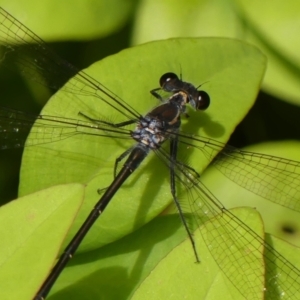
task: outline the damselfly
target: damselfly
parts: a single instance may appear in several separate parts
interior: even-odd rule
[[[196,134],[187,134],[180,131],[180,115],[187,117],[184,104],[190,101],[197,110],[201,107],[192,95],[196,88],[184,82],[172,73],[168,73],[161,78],[161,88],[170,93],[168,98],[161,97],[157,89],[150,89],[163,103],[143,116],[134,108],[88,74],[77,69],[59,58],[34,34],[1,8],[0,30],[4,53],[1,61],[4,66],[16,61],[25,75],[57,90],[69,77],[75,77],[54,96],[62,105],[56,107],[58,112],[57,116],[44,114],[36,116],[4,108],[0,111],[1,118],[2,138],[1,145],[2,149],[17,147],[41,146],[42,152],[53,152],[63,160],[65,155],[56,152],[57,143],[80,164],[79,155],[86,156],[84,145],[78,149],[83,142],[100,143],[90,139],[94,136],[100,138],[101,147],[124,147],[128,140],[130,147],[120,152],[118,162],[129,155],[130,159],[120,171],[117,163],[113,173],[115,178],[103,194],[96,210],[92,211],[92,216],[67,247],[67,252],[56,265],[35,299],[40,299],[46,295],[94,221],[104,209],[128,175],[135,170],[151,149],[160,159],[160,166],[166,165],[170,171],[170,183],[172,197],[176,204],[193,246],[196,260],[199,260],[197,250],[193,243],[193,238],[180,204],[177,191],[185,191],[196,220],[201,220],[203,237],[216,262],[245,298],[256,299],[259,292],[263,293],[263,286],[271,297],[283,292],[291,298],[297,294],[300,284],[300,271],[233,214],[225,208],[201,182],[198,169],[181,158],[194,151],[199,160],[203,158],[208,162],[220,152],[212,164],[232,180],[239,179],[238,184],[276,203],[299,211],[299,205],[294,201],[299,193],[299,167],[300,163],[282,158],[238,150],[213,139],[202,137]],[[275,267],[267,269],[267,276],[272,282],[264,282],[264,274],[262,269],[257,269],[256,263],[264,260]],[[22,130],[27,131],[35,123],[25,145],[25,139],[22,135]],[[208,106],[208,95],[200,91],[200,98],[205,100],[203,108]],[[81,182],[86,180],[86,174],[80,174],[81,168],[76,169],[71,172],[77,172]],[[79,119],[67,118],[62,115],[66,109]],[[25,41],[33,42],[25,50],[17,45]],[[160,145],[166,140],[170,141],[170,152]],[[92,105],[99,105],[101,114],[99,118]],[[231,235],[230,239],[219,233],[221,228]],[[82,97],[78,102],[80,106],[72,107],[72,103],[78,97]],[[35,159],[41,159],[41,169],[44,162],[40,153],[35,155]],[[280,183],[283,177],[288,190],[282,187]],[[235,158],[228,167],[226,158]],[[126,127],[138,123],[136,129]],[[69,143],[67,149],[62,146],[65,142]],[[95,158],[91,158],[88,164],[93,164]],[[138,146],[134,146],[133,140],[138,141]],[[187,122],[193,122],[195,114]],[[260,252],[261,247],[265,247],[264,253]],[[124,119],[120,122],[115,115]],[[41,76],[46,75],[46,83]],[[217,222],[210,222],[211,217]],[[238,261],[236,265],[229,262]],[[117,122],[111,122],[115,117]]]

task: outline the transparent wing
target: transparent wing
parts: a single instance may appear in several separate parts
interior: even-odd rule
[[[199,137],[199,136],[180,133],[179,136],[181,145],[190,147],[199,151],[199,157],[205,157],[208,162],[213,160],[211,164],[228,178],[240,186],[264,198],[280,205],[291,209],[300,212],[300,203],[296,200],[300,198],[300,162],[279,157],[242,150],[224,144],[212,139]]]
[[[193,210],[200,221],[204,216],[212,215],[214,218],[204,223],[200,230],[206,244],[213,257],[223,272],[241,293],[247,299],[258,299],[258,295],[262,292],[268,295],[268,299],[274,299],[283,294],[290,299],[295,299],[299,296],[300,280],[300,271],[295,267],[284,257],[254,231],[232,213],[222,206],[220,202],[212,194],[202,183],[198,182],[192,190],[193,199]]]
[[[194,219],[212,256],[224,274],[240,292],[245,299],[259,299],[263,293],[268,296],[268,299],[274,299],[284,294],[288,299],[296,299],[299,297],[300,285],[300,270],[298,269],[246,224],[223,206],[221,202],[212,194],[190,168],[178,162],[174,167],[179,201],[187,213],[191,212]],[[161,149],[155,152],[165,164],[170,166],[171,162],[168,154],[165,150]],[[179,194],[184,191],[187,195],[188,201],[183,201]],[[205,146],[211,149],[212,145],[212,141],[206,141]],[[293,166],[293,162],[285,161],[286,167]],[[273,160],[271,156],[265,161],[277,161],[276,156]],[[256,153],[246,153],[251,157],[257,157]],[[187,203],[189,208],[185,207]]]
[[[69,138],[75,135],[83,134],[88,135],[94,135],[112,138],[123,139],[131,139],[129,130],[122,128],[116,128],[109,124],[88,122],[79,120],[53,116],[41,115],[34,115],[19,111],[6,108],[0,107],[0,149],[7,149],[33,146],[55,142]],[[31,135],[28,136],[30,130]]]
[[[300,198],[300,162],[286,159],[279,157],[242,150],[224,144],[215,140],[187,134],[181,132],[179,135],[180,146],[193,148],[199,151],[199,159],[206,159],[208,165],[212,161],[211,165],[215,167],[228,178],[237,184],[253,193],[273,202],[296,211],[300,211],[300,202],[295,200]],[[23,112],[0,107],[0,145],[1,149],[24,147],[26,141],[26,146],[30,146],[58,141],[80,134],[103,136],[122,139],[130,139],[130,131],[122,127],[116,128],[100,120],[97,122],[87,122],[79,120],[53,116],[37,115],[33,115]],[[31,128],[32,132],[28,141],[26,139]]]
[[[0,43],[2,47],[0,62],[2,65],[12,69],[15,64],[26,77],[50,88],[56,90],[61,89],[66,92],[76,95],[84,95],[97,98],[108,105],[112,107],[117,111],[122,111],[122,115],[127,116],[127,118],[136,118],[140,116],[137,111],[107,88],[83,71],[80,71],[75,67],[66,61],[62,59],[49,48],[46,43],[25,26],[0,7]],[[74,78],[67,85],[63,86],[70,78]]]
[[[276,278],[280,275],[282,279],[281,288],[289,297],[293,297],[300,288],[299,279],[299,271],[262,239],[244,223],[223,207],[220,203],[183,164],[178,163],[176,167],[177,177],[184,177],[191,187],[189,194],[192,200],[191,205],[202,224],[204,220],[204,225],[201,231],[208,247],[216,261],[223,271],[247,299],[251,299],[257,288],[264,286],[262,269],[254,267],[257,261],[261,261],[263,247],[265,261],[277,266],[267,271],[268,278]],[[1,64],[8,66],[16,63],[27,77],[56,90],[62,87],[65,94],[70,93],[74,95],[85,95],[93,97],[107,104],[131,119],[137,119],[140,115],[133,108],[104,86],[84,72],[77,69],[57,56],[46,44],[26,27],[6,12],[0,8],[0,42],[4,48],[1,54]],[[179,137],[182,143],[197,150],[205,156],[208,162],[215,157],[213,164],[228,177],[247,189],[279,204],[299,211],[299,206],[291,205],[291,200],[299,194],[299,163],[271,156],[242,151],[227,146],[211,139],[180,133]],[[35,120],[37,125],[32,129],[32,134],[26,145],[36,145],[65,139],[78,134],[84,134],[105,136],[121,138],[130,138],[130,133],[126,130],[114,128],[108,125],[50,116],[33,116],[15,111],[2,109],[0,116],[0,122],[1,148],[24,147],[27,134]],[[66,86],[62,86],[70,77],[74,79]],[[274,178],[278,178],[278,184],[271,186]],[[272,287],[267,288],[268,292],[275,295]],[[224,160],[228,157],[232,158],[233,164]],[[260,177],[256,177],[257,173],[261,173]],[[166,157],[164,162],[169,163]]]

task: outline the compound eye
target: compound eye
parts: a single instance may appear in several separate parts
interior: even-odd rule
[[[161,87],[162,87],[168,83],[169,82],[175,79],[176,81],[178,78],[178,76],[174,73],[170,72],[168,73],[164,73],[166,74],[162,75],[159,82]]]
[[[204,91],[198,91],[197,106],[196,108],[199,110],[203,110],[207,109],[210,103],[210,98],[208,94]]]

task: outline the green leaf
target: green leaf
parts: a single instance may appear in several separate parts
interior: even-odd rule
[[[230,281],[215,262],[203,240],[199,230],[194,233],[201,262],[196,265],[190,242],[186,237],[186,234],[177,215],[169,215],[156,218],[138,230],[117,241],[99,249],[75,256],[60,277],[55,285],[49,298],[54,300],[91,298],[96,299],[122,299],[161,298],[166,295],[174,299],[181,299],[185,296],[192,299],[197,296],[201,299],[244,299],[242,294],[238,292]],[[245,209],[239,208],[231,211],[259,233],[263,238],[263,226],[262,221],[255,209]],[[275,248],[288,255],[289,259],[295,266],[299,267],[299,250],[287,243],[268,236],[268,240]],[[256,299],[263,299],[262,289]],[[237,264],[242,262],[234,261],[230,264]],[[223,231],[227,235],[230,239],[229,232]],[[259,269],[264,265],[258,264]],[[217,220],[211,220],[212,224]]]
[[[76,2],[70,1],[33,1],[19,0],[15,3],[5,0],[1,0],[1,6],[20,21],[44,39],[48,41],[53,40],[80,40],[106,36],[118,30],[126,22],[133,10],[135,1],[131,0],[124,1],[120,0],[77,0]]]
[[[181,242],[186,239],[186,233],[177,214],[176,215],[160,216],[134,232],[117,241],[95,250],[83,253],[79,255],[75,255],[70,264],[66,268],[59,278],[53,289],[49,299],[57,300],[68,299],[88,299],[92,298],[97,299],[129,299],[138,286],[149,274],[157,264],[161,260],[175,247]],[[192,266],[195,258],[190,250],[188,254]]]
[[[163,1],[155,0],[143,0],[138,8],[137,14],[135,16],[135,26],[133,32],[133,44],[138,44],[160,39],[164,39],[172,37],[204,37],[206,36],[240,38],[237,34],[237,29],[240,24],[238,17],[233,9],[232,1],[227,1],[217,0],[213,1],[207,0],[193,0],[181,1],[167,0]]]
[[[292,281],[299,278],[294,278],[293,275],[286,280],[281,277],[281,272],[278,272],[277,266],[280,262],[278,258],[269,253],[269,258],[275,262],[275,264],[266,263],[267,270],[273,268],[278,274],[276,278],[266,275],[266,283],[273,285],[278,289],[278,294],[276,298],[281,299],[285,297],[288,297],[292,299],[297,299],[300,297],[300,293],[299,286],[296,285],[292,287],[297,292],[290,297],[289,290],[285,290],[285,287]],[[294,246],[289,243],[268,234],[266,234],[266,241],[271,245],[279,252],[287,258],[291,264],[287,267],[291,269],[294,268],[300,269],[299,254],[300,256],[300,248]],[[266,297],[267,300],[273,300],[275,296],[271,297]]]
[[[157,103],[148,91],[158,86],[158,81],[161,75],[170,71],[180,73],[181,68],[183,79],[197,85],[204,83],[202,88],[208,92],[211,98],[211,105],[205,113],[189,111],[190,118],[184,121],[182,127],[184,131],[198,134],[207,137],[214,137],[225,143],[235,127],[253,104],[265,68],[265,57],[255,48],[235,40],[225,39],[208,39],[176,39],[151,43],[123,51],[91,66],[86,71],[140,112],[144,114]],[[86,184],[85,202],[68,239],[75,233],[99,198],[98,189],[109,186],[113,179],[113,167],[117,158],[135,143],[130,138],[123,140],[76,134],[72,136],[67,127],[65,133],[66,139],[33,147],[27,147],[23,157],[23,164],[21,174],[20,194],[22,195],[61,183],[80,182]],[[81,250],[94,249],[111,242],[125,235],[149,221],[165,209],[171,201],[169,182],[169,172],[154,155],[150,155],[118,192],[99,221],[93,227],[81,246]],[[77,112],[82,112],[94,118],[117,122],[125,121],[126,117],[114,110],[101,99],[92,97],[87,87],[83,87],[81,78],[75,78],[63,89],[53,97],[42,114],[52,115],[84,120]],[[184,156],[189,159],[189,163],[200,172],[210,162],[207,158],[183,149]],[[30,142],[37,142],[40,135],[31,135]],[[34,134],[40,134],[41,128],[37,127]],[[60,128],[53,128],[54,132],[60,133]],[[66,93],[66,89],[72,89],[74,93]],[[105,94],[98,94],[106,100]],[[49,129],[50,135],[55,134]]]
[[[74,219],[82,202],[84,190],[81,185],[77,184],[66,185],[58,186],[40,191],[11,202],[0,209],[0,238],[2,246],[0,249],[0,265],[1,267],[0,278],[1,299],[31,299],[34,295],[48,273],[59,250],[62,242]]]
[[[281,162],[271,161],[269,170],[272,170],[271,166],[282,165],[281,172],[275,169],[268,175],[264,178],[265,173],[259,166],[251,172],[253,176],[258,175],[251,184],[249,181],[249,172],[246,174],[247,178],[246,182],[250,190],[241,187],[238,182],[231,181],[229,175],[223,175],[227,172],[220,172],[220,168],[213,166],[207,168],[201,179],[202,183],[211,190],[214,194],[227,208],[239,206],[245,206],[254,208],[261,213],[264,221],[265,231],[272,234],[285,239],[295,245],[299,246],[298,235],[300,224],[300,215],[298,202],[299,196],[298,185],[299,163],[300,143],[295,141],[286,141],[282,142],[271,142],[248,147],[245,151],[253,151],[256,153],[263,153],[280,157]],[[293,280],[297,280],[295,273],[292,273],[293,268],[299,268],[299,249],[281,241],[273,238],[268,237],[267,242],[291,263],[282,262],[280,256],[272,250],[265,250],[268,260],[266,260],[266,291],[270,290],[270,294],[266,293],[266,299],[277,299],[285,295],[294,299],[299,298],[299,287]],[[227,171],[234,170],[240,178],[240,183],[243,183],[243,171],[238,172],[235,168],[237,164],[232,162],[232,160],[229,156],[224,162],[224,166],[229,166]],[[273,187],[273,199],[271,196],[270,201],[256,194],[256,190],[266,191],[266,183],[268,187]],[[285,233],[282,228],[287,226],[296,231],[294,235]],[[294,159],[296,164],[285,165],[284,158]],[[282,188],[284,193],[281,198],[277,198],[276,191]],[[280,205],[273,202],[277,201]],[[259,183],[259,187],[255,183]]]
[[[241,286],[240,294],[236,289],[230,280],[236,279],[235,274],[231,274],[228,279],[216,263],[209,250],[209,245],[206,244],[198,230],[194,235],[201,262],[199,263],[192,263],[193,260],[190,241],[188,239],[177,247],[163,259],[159,263],[152,271],[139,287],[135,293],[133,299],[182,299],[186,298],[195,299],[244,299],[250,296],[246,286]],[[234,209],[232,212],[261,236],[263,236],[263,225],[258,213],[251,209]],[[235,263],[237,268],[241,268],[243,262],[238,257],[243,255],[246,262],[245,249],[235,249],[237,259],[232,261],[230,256],[227,257],[228,261],[223,261],[223,263],[234,267]],[[219,236],[222,235],[222,239],[230,241],[232,232],[227,231],[226,228],[219,228]],[[263,299],[263,287],[255,294],[251,290],[253,299]],[[264,267],[261,261],[252,261],[252,268],[256,269]],[[212,227],[220,227],[218,218],[208,221]],[[254,278],[253,280],[263,281],[263,278]],[[227,249],[221,249],[226,253]],[[248,237],[252,238],[250,232]],[[206,234],[205,231],[201,234]]]
[[[291,235],[283,231],[283,226],[288,226],[294,228],[295,232],[299,232],[300,226],[300,215],[298,201],[300,194],[296,192],[297,188],[297,177],[299,173],[296,168],[292,165],[285,168],[292,173],[279,171],[274,169],[272,174],[268,175],[266,179],[269,186],[278,187],[282,182],[284,191],[286,196],[279,200],[274,191],[273,197],[269,201],[255,193],[255,187],[252,187],[252,190],[248,190],[238,185],[237,181],[233,181],[223,175],[218,169],[213,166],[208,167],[200,180],[211,190],[214,191],[214,195],[221,200],[225,207],[229,208],[241,206],[255,207],[261,214],[263,218],[265,226],[265,231],[271,234],[284,239],[295,245],[300,246],[299,239],[297,234]],[[300,161],[300,143],[296,141],[280,141],[276,142],[268,142],[250,146],[243,150],[262,153],[293,160]],[[256,182],[264,180],[263,175],[257,175]],[[229,157],[224,165],[233,166]],[[262,181],[259,189],[263,188],[264,184]],[[290,185],[295,188],[292,191]]]
[[[268,68],[264,79],[263,86],[264,90],[275,97],[284,99],[294,104],[300,105],[300,89],[299,85],[300,75],[300,53],[299,55],[300,42],[298,36],[300,25],[300,21],[298,14],[300,7],[300,2],[296,0],[289,1],[285,3],[281,1],[254,1],[236,0],[237,6],[237,14],[245,28],[245,37],[244,39],[258,46],[268,57]]]
[[[300,105],[300,89],[299,85],[300,71],[299,40],[298,36],[300,21],[298,14],[300,7],[300,1],[292,0],[287,2],[270,0],[262,1],[233,0],[229,1],[217,0],[213,1],[207,0],[193,0],[181,1],[167,0],[163,1],[155,0],[144,0],[139,7],[136,16],[132,40],[134,44],[148,42],[153,40],[180,37],[197,37],[214,36],[236,38],[249,42],[259,47],[268,57],[268,68],[262,86],[267,93],[295,104]]]

